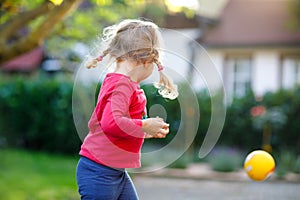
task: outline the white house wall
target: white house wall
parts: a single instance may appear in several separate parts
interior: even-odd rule
[[[251,71],[252,75],[251,85],[254,92],[256,96],[260,96],[269,91],[275,91],[280,88],[279,78],[280,76],[280,60],[278,51],[274,50],[254,50],[251,54],[251,67],[252,67]],[[226,70],[225,67],[225,62],[226,50],[217,50],[205,49],[211,59],[210,62],[205,55],[203,58],[202,53],[198,53],[196,61],[197,65],[198,65],[204,68],[211,66],[211,61],[215,65],[214,66],[221,75],[225,87],[227,91],[226,90],[227,95],[231,96],[232,92],[229,90],[232,90],[233,74],[227,74],[226,79],[224,78],[224,74]]]
[[[210,89],[211,90],[217,90],[224,86],[222,75],[222,69],[223,57],[221,52],[212,52],[208,51],[202,47],[201,48],[201,49],[196,52],[196,55],[194,63],[196,67],[200,72],[204,82],[203,86],[203,82],[199,82],[199,78],[198,81],[194,83],[194,87],[198,89],[201,89],[201,87],[205,87]]]
[[[164,53],[163,62],[166,67],[165,72],[166,70],[167,75],[171,76],[175,82],[186,82],[190,83],[195,90],[208,89],[211,93],[217,90],[223,86],[222,75],[222,54],[219,52],[209,53],[195,40],[199,35],[199,29],[186,29],[176,30],[164,29],[162,32],[165,45],[164,49],[163,47]],[[192,54],[195,53],[194,62],[192,59]],[[188,74],[191,73],[191,76]]]
[[[252,88],[257,96],[260,96],[269,91],[275,91],[280,88],[279,77],[280,61],[279,57],[278,52],[270,50],[257,50],[253,55],[253,61],[252,59],[253,65]]]

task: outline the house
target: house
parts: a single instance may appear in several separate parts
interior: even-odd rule
[[[53,74],[61,71],[61,64],[59,60],[58,59],[47,56],[45,52],[44,47],[38,47],[30,51],[8,61],[0,65],[0,72],[4,73],[5,74],[24,74],[31,75],[41,69],[46,72],[50,74]]]
[[[30,74],[36,71],[40,66],[42,62],[44,55],[44,51],[42,47],[40,47],[32,50],[13,59],[2,64],[1,65],[0,70],[5,73],[21,73]]]
[[[243,96],[248,89],[252,89],[258,97],[269,91],[275,91],[281,88],[291,88],[296,84],[300,84],[300,30],[296,31],[288,28],[288,24],[291,17],[288,8],[288,0],[228,0],[217,19],[209,20],[213,22],[202,27],[201,36],[197,40],[202,47],[194,49],[194,62],[202,67],[209,67],[209,61],[203,57],[203,50],[205,50],[219,72],[224,84],[227,95],[229,99],[233,96]]]
[[[247,90],[252,89],[258,98],[268,91],[275,91],[281,88],[291,88],[296,84],[300,83],[300,31],[293,31],[288,28],[288,23],[290,19],[290,15],[287,4],[290,0],[217,0],[213,1],[205,0],[199,0],[200,5],[195,18],[191,20],[184,19],[182,15],[166,16],[162,31],[164,42],[164,46],[162,49],[164,56],[162,61],[165,67],[165,72],[177,83],[182,82],[187,82],[195,88],[200,89],[206,88],[212,93],[224,87],[229,101],[235,96],[241,97],[245,94]],[[87,70],[81,69],[78,76],[89,77],[83,79],[98,80],[98,76],[92,77],[96,74],[94,70]],[[154,82],[158,80],[158,75],[156,71],[146,84]]]

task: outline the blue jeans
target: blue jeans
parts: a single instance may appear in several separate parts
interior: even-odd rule
[[[78,188],[82,200],[138,200],[137,194],[133,184],[128,174],[125,169],[121,170],[114,169],[97,163],[85,157],[81,157],[78,163],[76,173]]]

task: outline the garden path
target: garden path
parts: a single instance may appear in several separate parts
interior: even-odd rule
[[[151,200],[155,199],[164,200],[236,200],[263,200],[267,199],[274,200],[300,200],[300,183],[269,181],[262,182],[244,181],[225,181],[207,180],[163,178],[144,176],[138,176],[134,178],[137,191],[141,200]]]
[[[262,182],[257,182],[250,180],[242,169],[234,172],[230,172],[222,173],[211,170],[209,166],[205,164],[194,164],[185,169],[175,169],[165,168],[154,172],[148,173],[134,174],[133,177],[137,191],[141,200],[151,200],[155,199],[166,200],[218,200],[262,200],[266,199],[275,200],[300,200],[300,175],[293,174],[289,174],[283,179],[281,179],[274,174],[266,180]]]

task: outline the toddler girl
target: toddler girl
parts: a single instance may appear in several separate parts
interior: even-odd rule
[[[141,153],[140,153],[144,138],[164,138],[169,132],[169,125],[160,118],[150,118],[142,119],[146,114],[146,98],[144,92],[140,88],[139,83],[151,75],[156,65],[160,75],[160,81],[155,85],[158,89],[158,91],[163,97],[173,99],[178,96],[177,88],[168,78],[164,73],[159,57],[160,40],[161,36],[158,28],[153,22],[138,20],[128,20],[123,21],[118,24],[105,28],[103,32],[103,42],[107,44],[107,48],[96,57],[87,63],[87,68],[92,68],[97,66],[100,61],[106,56],[117,65],[113,72],[107,74],[102,83],[96,106],[88,123],[89,131],[81,147],[79,160],[76,175],[81,199],[99,199],[115,200],[119,199],[132,200],[138,199],[134,186],[125,169],[128,168],[138,168],[141,166],[140,159]]]

